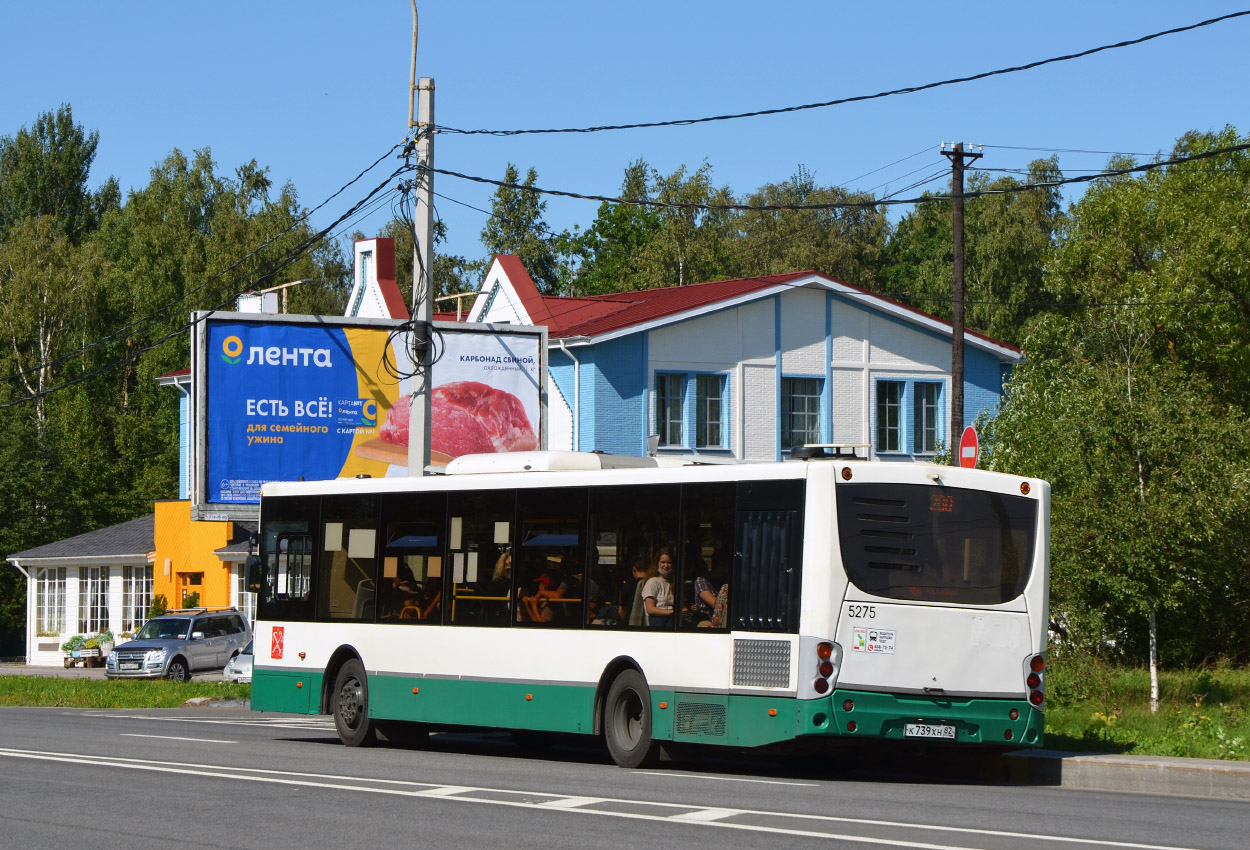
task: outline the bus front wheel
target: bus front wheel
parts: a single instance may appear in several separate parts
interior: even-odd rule
[[[652,737],[652,717],[650,692],[644,676],[636,670],[625,670],[613,681],[606,698],[603,724],[605,740],[610,754],[615,763],[624,768],[635,768],[653,765],[658,762],[660,746]]]
[[[358,660],[352,659],[344,663],[338,673],[335,682],[332,710],[337,734],[344,745],[352,747],[368,745],[375,740],[375,732],[368,715],[368,688],[364,668]]]

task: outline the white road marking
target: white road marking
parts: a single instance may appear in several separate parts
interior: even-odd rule
[[[677,779],[681,780],[688,779],[702,779],[731,782],[739,782],[802,787],[818,787],[820,783],[812,783],[791,781],[736,777],[655,771],[640,771],[634,771],[634,774]]]
[[[603,798],[580,797],[566,796],[543,802],[537,805],[543,808],[558,809],[568,809],[597,804],[604,802]]]
[[[201,742],[223,744],[235,744],[239,743],[238,741],[218,739],[211,739],[157,735],[152,735],[133,733],[120,733],[119,736],[124,737],[150,738],[163,740],[176,741]]]
[[[697,823],[714,821],[737,815],[741,812],[737,810],[720,808],[709,808],[672,816],[672,820]]]
[[[943,832],[1001,836],[1035,842],[1055,842],[1144,850],[1195,850],[1184,847],[923,824],[747,809],[708,809],[687,804],[606,798],[570,807],[551,807],[552,800],[567,796],[580,802],[588,798],[542,792],[440,784],[199,764],[0,748],[0,757],[5,757],[90,765],[315,788],[412,797],[432,797],[451,801],[670,823],[762,833],[931,850],[980,850],[969,846],[884,838],[866,835],[736,822],[728,819],[746,815],[820,823],[877,826],[922,832]],[[599,804],[634,806],[634,811],[616,811],[590,807]],[[690,816],[710,810],[720,816],[714,820]],[[641,805],[657,809],[656,815],[635,810]],[[368,787],[360,782],[409,787]],[[510,795],[520,799],[499,799]],[[658,813],[680,809],[672,814]],[[533,797],[547,798],[534,802]]]

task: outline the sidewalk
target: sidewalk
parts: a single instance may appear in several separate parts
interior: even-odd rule
[[[103,666],[93,668],[85,667],[37,666],[11,662],[0,662],[0,676],[11,675],[52,677],[57,678],[84,678],[105,679],[105,671]]]
[[[1138,793],[1146,793],[1250,801],[1250,762],[1209,760],[1114,754],[1073,753],[1048,750],[1022,750],[1007,755],[1002,762],[1003,771],[984,778],[1008,783]],[[11,675],[105,679],[103,668],[33,666],[17,663],[0,663],[0,676]],[[207,679],[212,674],[200,674]]]
[[[1110,754],[1076,753],[1046,750],[1012,752],[1007,758],[1011,775],[1008,781],[1019,784],[1056,785],[1063,787],[1097,790],[1174,795],[1250,801],[1250,762]]]

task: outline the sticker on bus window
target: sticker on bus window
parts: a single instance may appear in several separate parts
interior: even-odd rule
[[[858,628],[853,628],[853,637],[851,645],[851,652],[862,652],[872,654],[895,654],[895,631],[876,628]]]

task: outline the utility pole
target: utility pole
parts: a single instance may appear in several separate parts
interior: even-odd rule
[[[414,184],[414,235],[412,351],[414,363],[414,381],[410,413],[408,466],[409,476],[423,476],[430,461],[432,333],[433,295],[432,205],[434,112],[434,80],[428,77],[416,78],[417,14],[415,0],[411,0],[413,13],[413,48],[410,87],[409,132],[415,132],[416,169]],[[420,100],[417,121],[413,121],[413,100]]]
[[[976,152],[972,151],[973,145],[969,144],[965,150],[964,143],[953,143],[951,149],[947,151],[947,142],[942,142],[941,153],[951,159],[952,167],[953,284],[952,289],[952,357],[951,428],[949,441],[951,446],[957,447],[964,428],[963,416],[964,400],[964,179],[965,160],[973,161],[983,156],[983,146]],[[952,447],[950,461],[953,466],[960,466],[959,452]]]

